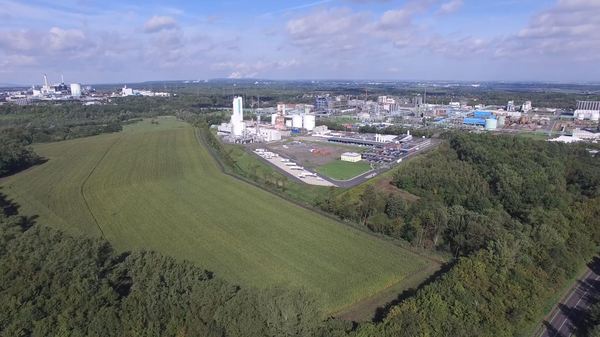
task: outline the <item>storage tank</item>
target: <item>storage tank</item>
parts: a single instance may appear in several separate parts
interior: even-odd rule
[[[315,127],[316,123],[316,119],[315,115],[312,115],[308,114],[303,116],[303,126],[305,130],[312,131]]]
[[[599,121],[600,119],[600,111],[596,110],[594,111],[592,111],[591,114],[590,119],[593,121]]]
[[[278,114],[276,113],[272,114],[271,115],[271,124],[274,125],[276,124],[276,122]]]
[[[302,128],[302,124],[303,120],[301,115],[293,115],[292,118],[292,127],[295,128]]]
[[[497,121],[497,126],[500,127],[500,128],[505,126],[506,121],[506,117],[504,116],[498,116]]]
[[[488,130],[495,130],[497,127],[497,120],[495,119],[490,118],[485,120],[485,129]]]
[[[72,83],[71,85],[70,83],[71,96],[76,97],[80,97],[81,95],[81,85],[77,83]]]

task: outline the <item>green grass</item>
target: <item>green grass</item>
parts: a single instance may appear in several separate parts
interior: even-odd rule
[[[347,180],[355,177],[370,170],[371,168],[369,163],[364,161],[353,163],[340,160],[336,160],[321,166],[317,168],[317,172],[333,179],[340,180]]]
[[[34,150],[50,160],[46,163],[2,180],[2,191],[19,204],[23,215],[39,215],[38,222],[76,233],[99,237],[102,233],[119,250],[146,249],[158,251],[174,257],[191,261],[229,280],[245,286],[262,287],[271,286],[302,287],[315,293],[323,302],[323,309],[330,313],[344,308],[389,286],[399,282],[429,264],[426,260],[393,244],[342,224],[288,202],[274,195],[223,174],[206,149],[198,143],[194,130],[190,125],[171,119],[160,119],[160,125],[152,125],[148,121],[127,126],[123,132],[61,142],[36,145]]]

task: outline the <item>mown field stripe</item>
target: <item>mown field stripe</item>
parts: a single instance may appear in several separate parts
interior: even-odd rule
[[[89,202],[85,194],[85,186],[96,169],[104,159],[112,148],[120,141],[122,137],[122,133],[117,139],[110,144],[97,162],[92,168],[89,173],[82,182],[80,186],[80,193],[83,199],[86,208],[90,214],[94,222],[99,230],[101,234],[102,238],[107,239],[104,232],[92,210]]]

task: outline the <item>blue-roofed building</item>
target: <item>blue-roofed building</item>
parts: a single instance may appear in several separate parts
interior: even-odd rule
[[[489,111],[475,111],[474,113],[474,117],[476,118],[485,119],[494,118],[494,115]]]
[[[463,120],[463,124],[468,125],[474,125],[485,126],[486,122],[484,118],[464,118]]]

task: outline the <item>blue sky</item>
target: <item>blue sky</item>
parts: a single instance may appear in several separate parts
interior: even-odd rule
[[[109,0],[100,1],[92,0],[34,1],[0,0],[0,83],[39,84],[42,73],[47,73],[52,80],[64,73],[67,80],[91,83],[180,79],[241,78],[298,79],[370,79],[429,80],[600,81],[600,0],[404,0],[184,1],[180,0],[132,2]]]

